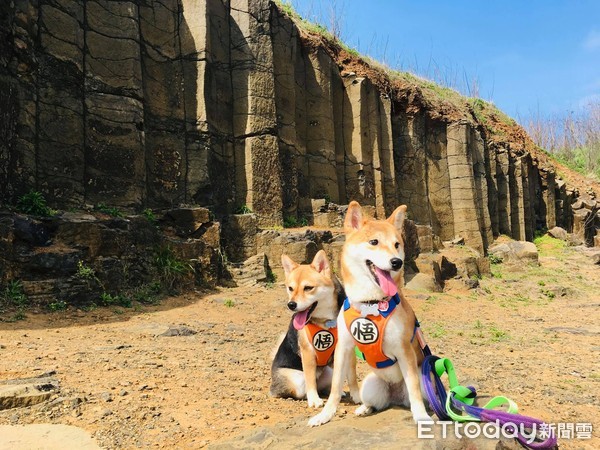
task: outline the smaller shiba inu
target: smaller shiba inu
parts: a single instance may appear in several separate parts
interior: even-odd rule
[[[309,421],[309,426],[316,426],[329,422],[334,415],[341,397],[344,374],[355,372],[354,348],[357,347],[373,370],[363,381],[360,393],[362,404],[354,413],[360,416],[382,410],[394,404],[410,407],[415,422],[432,422],[431,417],[427,414],[420,388],[420,365],[424,357],[417,336],[418,323],[411,307],[402,293],[404,248],[401,232],[406,214],[406,206],[399,206],[387,220],[375,220],[364,217],[360,205],[353,200],[349,205],[344,225],[346,237],[341,256],[342,277],[347,297],[338,318],[338,342],[335,352],[335,364],[332,377],[331,393],[323,410]]]
[[[282,263],[285,274],[285,283],[288,294],[288,308],[294,313],[287,332],[277,351],[272,364],[270,392],[272,396],[298,399],[307,398],[309,407],[317,408],[323,405],[319,392],[326,395],[330,390],[334,349],[337,343],[337,316],[344,298],[343,290],[336,278],[332,274],[329,262],[324,251],[320,249],[310,265],[299,265],[286,255],[282,255]],[[358,398],[358,387],[355,376],[349,382],[355,398]]]

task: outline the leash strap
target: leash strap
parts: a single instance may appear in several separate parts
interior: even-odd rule
[[[482,407],[474,406],[476,395],[476,389],[472,386],[464,386],[460,385],[452,362],[447,358],[441,358],[432,354],[430,349],[425,340],[418,321],[415,323],[415,334],[425,357],[422,366],[422,387],[435,414],[443,421],[451,420],[459,422],[476,421],[498,423],[509,430],[524,447],[536,450],[553,448],[557,446],[557,438],[551,428],[542,420],[518,414],[518,406],[514,401],[504,396],[498,396],[494,397]],[[545,440],[528,442],[530,440],[519,432],[523,427],[530,430],[535,427],[541,431],[545,431]],[[448,394],[441,378],[446,373],[450,390]],[[495,409],[503,406],[505,410]]]
[[[482,416],[469,414],[462,405],[473,406],[476,396],[476,391],[474,387],[459,385],[453,364],[448,358],[438,358],[434,364],[435,372],[438,378],[445,373],[448,377],[450,389],[450,395],[446,397],[445,407],[447,414],[452,420],[460,422],[473,421],[480,421]],[[506,412],[513,414],[518,413],[518,407],[516,403],[510,399],[504,396],[496,396],[483,406],[482,409],[492,409],[506,405],[507,407]],[[453,408],[453,406],[461,411],[460,413],[456,412]],[[463,411],[468,414],[462,414]]]
[[[436,415],[442,420],[453,420],[459,422],[475,421],[490,422],[496,422],[503,426],[506,425],[510,432],[515,434],[517,440],[524,446],[535,450],[553,448],[557,445],[557,440],[555,435],[547,424],[538,419],[517,414],[518,410],[516,403],[507,397],[501,396],[494,397],[482,407],[474,406],[477,391],[471,386],[462,386],[458,384],[458,380],[452,362],[447,358],[440,358],[434,355],[427,355],[424,360],[422,367],[422,383],[430,404]],[[535,426],[540,430],[547,430],[546,440],[529,442],[527,438],[519,432],[521,426],[530,430]],[[441,380],[443,374],[447,374],[450,391],[448,395]],[[507,410],[494,409],[503,405]]]

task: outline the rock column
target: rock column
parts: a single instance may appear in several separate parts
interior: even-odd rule
[[[449,125],[447,130],[448,146],[448,165],[450,184],[450,191],[454,220],[454,228],[455,234],[462,236],[468,244],[480,251],[484,252],[484,243],[480,229],[480,223],[476,199],[475,181],[473,173],[473,164],[469,150],[470,126],[464,122],[456,122]]]

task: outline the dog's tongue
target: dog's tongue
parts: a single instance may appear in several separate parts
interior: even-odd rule
[[[295,329],[297,330],[301,330],[306,324],[308,319],[308,315],[310,308],[307,309],[301,312],[294,314],[293,319],[293,324]]]
[[[375,266],[376,273],[379,280],[379,284],[386,296],[394,296],[397,292],[397,288],[396,284],[388,271],[384,271]]]

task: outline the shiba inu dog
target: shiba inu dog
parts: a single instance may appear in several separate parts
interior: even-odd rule
[[[309,421],[308,426],[317,426],[328,422],[334,416],[340,401],[344,373],[355,372],[353,353],[355,345],[363,354],[373,371],[363,381],[360,392],[362,404],[354,411],[358,415],[366,415],[394,404],[410,406],[414,421],[432,421],[425,408],[421,392],[419,366],[424,358],[415,335],[417,324],[414,312],[402,294],[404,246],[401,234],[407,208],[403,205],[397,208],[386,221],[364,218],[360,204],[354,201],[349,205],[344,224],[346,238],[341,257],[342,278],[347,296],[338,318],[338,343],[336,347],[331,392],[324,409]]]
[[[277,397],[291,397],[297,399],[307,398],[309,407],[319,407],[324,404],[318,392],[327,394],[330,390],[334,349],[337,343],[337,316],[345,296],[337,279],[332,273],[325,251],[319,250],[310,265],[300,265],[291,260],[287,255],[282,255],[282,263],[285,274],[285,283],[288,294],[288,308],[294,313],[287,332],[277,351],[272,364],[270,394]],[[358,387],[355,375],[349,382],[358,399]]]

